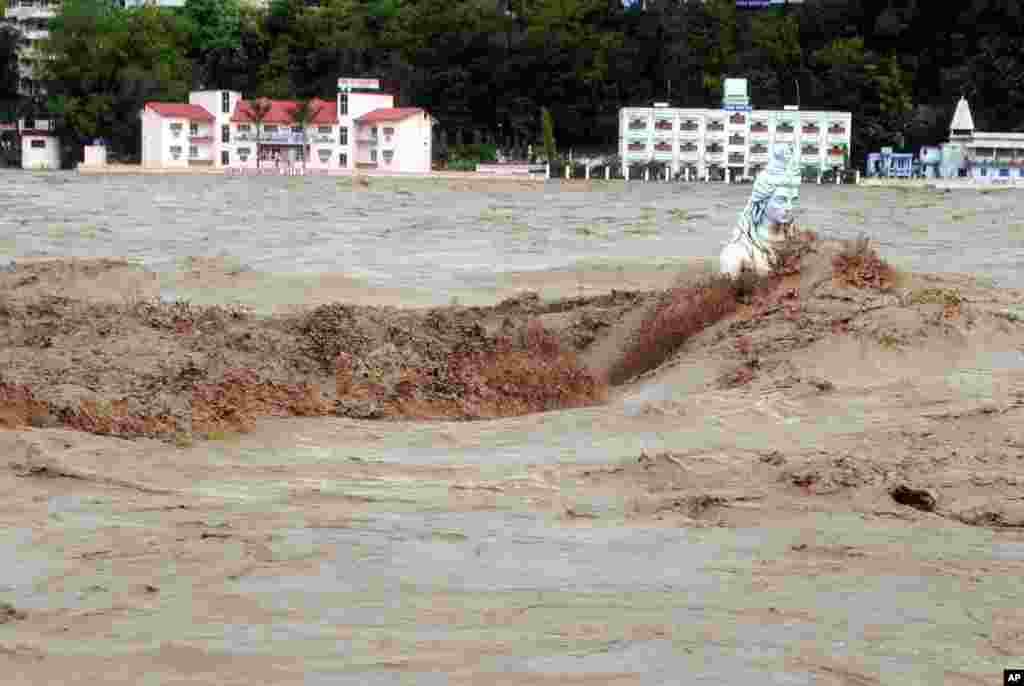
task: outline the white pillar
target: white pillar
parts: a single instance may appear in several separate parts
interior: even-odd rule
[[[649,168],[645,166],[644,170],[643,179],[646,183],[649,179]]]
[[[859,170],[855,170],[855,185],[859,185],[860,183],[860,174]]]
[[[840,172],[839,170],[835,170],[835,183],[837,186],[840,182]]]
[[[564,178],[569,180],[570,176],[571,166],[571,162],[570,163],[565,165],[564,174]]]
[[[588,163],[586,166],[585,164],[585,179],[588,180],[590,179],[590,167]]]
[[[605,176],[606,180],[610,180],[610,165],[606,165],[605,168]]]
[[[817,177],[817,183],[820,185],[822,182],[822,174],[819,170]]]
[[[550,179],[551,176],[550,171],[551,173],[550,162],[546,162],[545,173],[545,178],[546,180]]]

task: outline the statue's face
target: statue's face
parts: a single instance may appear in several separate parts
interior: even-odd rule
[[[767,229],[768,239],[777,240],[785,239],[785,233],[793,220],[794,209],[799,197],[799,187],[795,185],[780,185],[776,189],[766,209],[767,226],[763,228]]]

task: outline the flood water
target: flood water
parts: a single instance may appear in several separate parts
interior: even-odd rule
[[[409,466],[474,466],[482,479],[513,481],[537,466],[608,464],[662,449],[737,452],[774,448],[810,451],[843,434],[900,429],[889,405],[871,395],[794,401],[767,396],[757,410],[721,393],[664,420],[646,419],[639,404],[687,399],[668,385],[649,384],[606,406],[450,427],[438,421],[382,426],[330,419],[292,421],[278,444],[268,430],[237,443],[197,446],[212,473],[195,472],[183,493],[217,501],[216,518],[236,521],[279,509],[295,520],[266,537],[267,560],[286,561],[325,550],[312,569],[291,573],[268,566],[220,578],[190,578],[185,554],[150,573],[164,604],[119,615],[92,638],[64,638],[56,628],[44,638],[49,657],[140,655],[167,641],[242,660],[262,658],[301,662],[301,684],[449,684],[449,672],[460,671],[463,683],[498,683],[501,675],[520,675],[507,683],[788,684],[944,683],[950,673],[998,675],[1012,658],[993,657],[986,638],[995,614],[1020,598],[1019,576],[996,573],[969,587],[940,564],[968,560],[980,567],[1024,562],[1024,546],[977,527],[894,527],[853,514],[825,514],[800,528],[662,528],[628,523],[626,499],[580,495],[566,482],[558,496],[597,517],[594,526],[576,526],[506,493],[478,511],[452,511],[450,481],[344,478],[338,465],[381,462]],[[455,296],[495,292],[503,273],[574,267],[673,266],[715,257],[751,187],[610,182],[581,193],[556,180],[530,190],[462,190],[451,180],[371,179],[369,188],[355,189],[347,179],[190,176],[88,176],[0,172],[0,256],[127,257],[167,274],[189,257],[226,256],[245,269],[282,274],[345,273],[376,287],[405,289],[419,301],[446,304]],[[987,192],[803,186],[799,223],[828,237],[853,238],[863,231],[878,240],[883,256],[911,271],[970,272],[1005,287],[1024,288],[1024,207],[1016,190]],[[101,560],[82,577],[69,573],[63,548],[112,528],[150,532],[163,526],[160,510],[117,510],[108,499],[64,494],[46,500],[48,523],[64,535],[44,538],[29,524],[0,534],[0,559],[13,560],[0,583],[0,598],[32,612],[96,612],[116,609],[134,560]],[[892,552],[892,559],[914,561],[864,570],[843,561],[822,572],[774,577],[758,570],[806,540]],[[992,396],[995,375],[1024,366],[1019,350],[955,361],[939,380],[967,398]],[[341,496],[362,502],[358,517],[312,527],[292,497],[315,481],[317,497]],[[274,619],[265,621],[195,608],[192,595],[202,592],[249,603]],[[13,624],[0,627],[0,652],[20,640]],[[211,672],[174,683],[227,683]],[[785,402],[786,426],[766,407]],[[226,559],[241,551],[224,542]]]
[[[80,176],[72,172],[43,174],[0,171],[0,255],[130,257],[155,270],[168,271],[190,256],[228,256],[241,268],[285,274],[344,273],[364,280],[368,286],[408,289],[443,305],[459,293],[495,289],[503,273],[590,265],[611,270],[623,265],[670,266],[717,255],[749,193],[750,185],[597,182],[591,192],[564,191],[572,182],[552,181],[530,190],[487,190],[487,184],[475,184],[474,191],[460,190],[458,181],[373,178],[368,188],[354,188],[350,180],[327,177]],[[937,191],[803,185],[798,223],[828,237],[853,238],[863,231],[877,241],[886,257],[909,270],[973,273],[1007,287],[1024,287],[1024,204],[1014,189]]]

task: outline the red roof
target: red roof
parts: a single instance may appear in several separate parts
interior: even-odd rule
[[[413,107],[405,107],[403,108],[381,108],[373,110],[357,118],[356,121],[360,123],[368,123],[382,121],[395,121],[407,118],[425,112],[421,108]]]
[[[155,102],[147,102],[145,107],[154,111],[161,116],[187,119],[197,121],[214,121],[214,117],[204,108],[198,105],[179,103]]]
[[[271,104],[271,108],[263,123],[276,124],[293,124],[291,111],[301,103],[297,101],[289,100],[265,100]],[[310,122],[312,124],[336,124],[338,120],[336,102],[315,98],[310,102],[315,110],[319,110]],[[230,121],[234,123],[255,123],[253,118],[249,100],[239,100]]]

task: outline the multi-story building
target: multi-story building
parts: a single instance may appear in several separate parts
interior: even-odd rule
[[[744,104],[745,96],[737,95],[733,87],[738,80],[728,79],[725,101],[722,108],[674,108],[662,103],[643,108],[624,108],[620,110],[619,144],[624,176],[630,165],[637,163],[663,162],[674,176],[681,174],[686,179],[735,180],[753,177],[768,162],[770,149],[776,142],[795,145],[803,166],[813,173],[844,166],[850,151],[852,116],[849,112],[801,110],[791,106],[781,110],[755,110]]]
[[[395,108],[393,95],[380,92],[378,80],[340,78],[334,101],[312,99],[310,120],[303,125],[296,122],[297,102],[281,100],[245,100],[235,91],[196,91],[189,94],[189,103],[148,102],[142,112],[142,164],[153,167],[178,167],[201,166],[245,168],[301,165],[312,170],[371,168],[400,172],[429,172],[431,167],[433,117],[419,107]],[[261,119],[256,116],[258,108],[253,102],[269,103],[269,109]]]
[[[30,96],[39,94],[41,90],[38,79],[37,62],[39,58],[38,43],[49,36],[48,26],[49,20],[53,18],[59,5],[59,0],[8,0],[8,5],[5,11],[5,19],[21,33],[24,43],[19,53],[19,88],[22,95]]]

